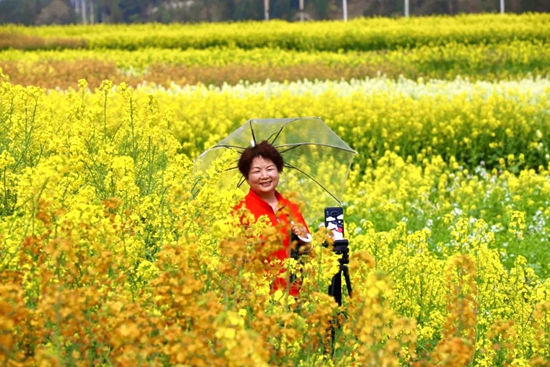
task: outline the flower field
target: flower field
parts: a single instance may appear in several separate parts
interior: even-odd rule
[[[1,66],[15,84],[42,86],[46,88],[77,88],[78,77],[86,79],[92,88],[97,88],[105,78],[117,84],[124,82],[134,87],[145,81],[168,87],[173,82],[179,84],[234,85],[243,80],[251,82],[317,80],[347,80],[384,75],[395,80],[401,76],[415,80],[419,78],[452,80],[459,76],[473,80],[496,81],[548,76],[550,54],[547,45],[550,40],[550,17],[546,14],[482,15],[392,19],[358,19],[348,22],[289,23],[273,21],[258,27],[257,23],[180,25],[145,24],[128,27],[115,25],[47,27],[0,26]]]
[[[384,19],[313,23],[310,27],[280,22],[221,25],[161,25],[27,28],[0,26],[0,364],[11,366],[172,366],[547,366],[550,362],[550,208],[550,16],[528,14],[520,16],[462,16],[454,18]],[[345,294],[340,308],[326,292],[340,257],[321,245],[327,236],[321,227],[322,207],[310,221],[315,247],[311,254],[281,265],[304,280],[301,296],[297,301],[281,292],[270,293],[261,257],[278,243],[277,232],[260,224],[244,230],[230,214],[245,192],[238,188],[219,188],[221,162],[206,172],[193,172],[193,159],[251,118],[319,116],[357,152],[344,196],[353,296]],[[287,193],[297,201],[315,207],[315,201],[299,193]],[[260,234],[268,239],[263,245],[257,239]]]

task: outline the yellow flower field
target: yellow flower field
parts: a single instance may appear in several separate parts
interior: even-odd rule
[[[416,80],[383,77],[334,81],[242,82],[217,86],[142,83],[135,86],[104,79],[97,88],[76,74],[77,88],[45,89],[38,85],[22,86],[0,70],[0,363],[9,366],[79,366],[83,365],[154,366],[547,366],[550,360],[550,256],[547,250],[550,227],[550,111],[550,80],[540,75],[510,80],[468,80],[467,76],[445,80]],[[346,184],[343,204],[350,247],[349,271],[353,288],[352,297],[345,291],[341,307],[326,292],[341,257],[323,245],[327,235],[320,225],[324,209],[302,193],[287,194],[320,213],[308,223],[315,232],[313,253],[280,265],[304,280],[298,301],[280,291],[270,294],[270,282],[260,259],[278,245],[277,231],[261,222],[245,230],[230,213],[246,192],[233,186],[220,188],[221,173],[227,162],[221,160],[205,173],[193,171],[193,159],[251,118],[319,116],[358,153]],[[79,36],[80,28],[49,28],[42,33],[49,37]],[[26,52],[10,50],[0,54],[18,64]],[[452,22],[488,22],[493,16],[456,18]],[[28,53],[62,59],[74,51]],[[104,54],[122,62],[125,52],[111,51]],[[420,25],[440,21],[415,19],[410,22]],[[545,23],[546,16],[525,15]],[[401,33],[399,20],[391,25]],[[31,35],[35,29],[17,29]],[[320,52],[302,56],[316,58]]]
[[[493,14],[399,18],[360,18],[349,21],[289,22],[276,20],[268,22],[211,23],[193,24],[136,24],[129,27],[122,25],[100,24],[92,27],[84,25],[40,27],[27,27],[8,25],[0,27],[0,48],[45,49],[83,48],[98,49],[123,49],[132,50],[149,47],[191,49],[199,49],[217,47],[234,47],[244,49],[252,49],[265,47],[307,51],[328,51],[351,50],[362,51],[420,47],[424,45],[444,45],[450,43],[457,43],[470,45],[508,43],[515,40],[549,42],[550,32],[547,26],[550,18],[549,14],[527,14],[518,15],[512,14]]]
[[[141,364],[240,365],[279,364],[392,365],[475,360],[477,365],[530,364],[550,359],[547,351],[549,304],[548,261],[532,255],[548,231],[544,201],[550,190],[547,167],[536,171],[518,165],[518,175],[506,169],[515,159],[509,156],[500,169],[472,174],[456,161],[445,162],[433,147],[425,148],[409,160],[402,159],[391,135],[386,136],[387,151],[373,162],[368,149],[351,137],[359,135],[362,118],[344,111],[374,108],[371,101],[390,97],[382,91],[364,100],[357,94],[339,97],[330,89],[317,95],[291,96],[287,93],[270,97],[204,90],[185,93],[139,90],[105,82],[99,90],[89,91],[83,81],[79,91],[57,92],[18,87],[3,81],[1,111],[4,131],[0,158],[2,203],[2,318],[3,358],[28,364],[57,362],[78,365],[86,363]],[[299,305],[281,294],[270,295],[262,278],[254,243],[244,239],[238,225],[230,225],[228,214],[243,192],[216,190],[218,173],[211,171],[203,188],[192,196],[192,158],[248,117],[263,113],[278,116],[292,115],[322,112],[329,124],[359,148],[358,164],[350,177],[345,198],[349,238],[352,246],[350,271],[355,297],[345,298],[343,326],[334,346],[327,345],[328,329],[337,309],[326,290],[337,263],[337,256],[321,246],[322,232],[317,233],[317,250],[301,264],[288,264],[304,277],[305,294]],[[413,100],[403,94],[392,103],[402,106],[391,120],[397,122]],[[430,101],[441,104],[440,94],[418,101],[430,109]],[[534,114],[540,101],[534,95],[528,108]],[[465,106],[481,112],[473,97]],[[496,91],[488,98],[501,98]],[[495,116],[503,123],[505,114]],[[539,221],[540,230],[531,229]]]
[[[251,82],[262,82],[267,79],[281,82],[307,79],[336,80],[350,80],[383,75],[396,79],[403,77],[411,79],[454,79],[458,76],[468,76],[468,80],[519,80],[525,78],[548,77],[548,66],[550,62],[550,52],[545,42],[513,41],[502,44],[465,45],[460,43],[452,43],[444,45],[428,45],[410,49],[357,52],[301,51],[267,48],[259,48],[250,50],[234,48],[218,48],[194,50],[147,48],[129,51],[116,49],[89,50],[83,49],[25,51],[12,49],[0,52],[0,65],[11,78],[12,83],[29,86],[34,85],[52,89],[59,88],[77,87],[77,80],[71,76],[75,74],[86,78],[91,86],[98,87],[103,79],[108,79],[118,83],[125,82],[134,87],[144,82],[169,87],[171,83],[182,84],[234,85],[244,80]]]
[[[60,27],[25,27],[10,25],[0,26],[0,65],[15,84],[48,88],[76,88],[78,79],[84,77],[93,88],[99,87],[102,80],[108,79],[117,84],[124,82],[134,87],[145,81],[168,87],[172,82],[180,85],[200,83],[210,85],[237,84],[241,81],[262,82],[267,79],[278,82],[307,80],[349,80],[384,75],[389,78],[430,79],[453,79],[460,77],[476,80],[496,81],[549,76],[550,55],[547,44],[550,39],[549,17],[545,14],[499,15],[484,14],[448,17],[356,19],[349,22],[324,22],[290,23],[281,21],[229,24],[149,24],[126,26],[101,24],[91,27],[79,25]]]

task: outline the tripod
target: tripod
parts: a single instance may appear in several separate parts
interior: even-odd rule
[[[333,296],[338,305],[341,306],[342,304],[342,275],[345,281],[349,297],[352,295],[352,289],[348,266],[347,265],[349,262],[349,248],[347,239],[342,239],[340,240],[335,240],[333,246],[333,252],[339,255],[342,255],[339,260],[339,269],[337,273],[333,276],[331,283],[328,290],[329,295]]]
[[[347,239],[342,239],[340,240],[335,240],[333,246],[333,252],[339,255],[342,255],[339,260],[339,270],[333,277],[327,293],[333,296],[339,307],[342,305],[342,275],[344,278],[348,294],[351,298],[352,293],[352,289],[348,266],[349,260],[349,248]],[[334,352],[334,347],[336,332],[340,327],[338,322],[338,318],[337,318],[331,322],[331,338],[332,344],[331,348],[333,354]]]

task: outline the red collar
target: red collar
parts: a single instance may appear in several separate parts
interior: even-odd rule
[[[262,209],[269,211],[273,211],[273,208],[263,199],[257,194],[251,190],[249,192],[246,196],[245,200],[248,207],[251,208],[251,206],[256,207],[262,207]],[[285,207],[289,204],[289,201],[282,196],[278,191],[275,191],[275,195],[277,199],[279,204],[278,208],[279,210]]]

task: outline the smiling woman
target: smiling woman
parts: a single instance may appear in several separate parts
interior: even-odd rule
[[[253,143],[253,146],[245,150],[239,160],[239,169],[249,185],[252,191],[254,192],[275,209],[277,205],[277,200],[275,196],[275,190],[279,181],[279,174],[283,169],[283,159],[280,153],[270,144],[265,141],[257,145]]]
[[[276,189],[279,182],[279,175],[283,169],[283,158],[276,148],[265,141],[245,149],[240,158],[238,166],[240,170],[250,187],[249,194],[238,204],[237,209],[244,207],[250,211],[256,222],[262,217],[267,217],[270,224],[278,229],[282,239],[281,247],[268,256],[267,261],[271,264],[284,261],[290,257],[291,245],[291,235],[297,239],[300,251],[305,252],[310,251],[311,237],[307,225],[297,205],[283,197]],[[288,289],[291,296],[298,297],[300,289],[299,282],[290,283],[286,271],[282,269],[278,273],[277,278],[273,280],[272,290]]]
[[[261,156],[257,156],[252,160],[251,169],[248,174],[247,181],[252,191],[254,192],[270,205],[275,210],[277,207],[278,202],[274,191],[279,181],[279,176],[278,167],[269,159],[265,159]]]

